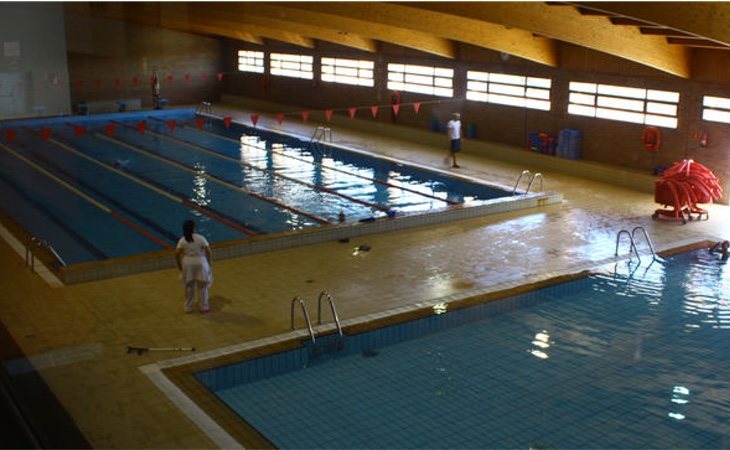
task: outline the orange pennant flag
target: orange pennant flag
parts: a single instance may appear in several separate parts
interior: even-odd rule
[[[10,129],[6,131],[6,140],[10,143],[15,139],[16,135],[16,130],[14,129]]]
[[[375,118],[377,115],[379,107],[377,105],[373,105],[372,107],[371,105],[371,110],[373,118]]]
[[[223,118],[224,126],[227,128],[225,129],[229,129],[231,125],[231,116],[227,116]]]
[[[110,123],[106,125],[106,134],[111,137],[114,135],[116,129],[116,125],[114,123]]]
[[[195,121],[197,128],[202,129],[205,123],[205,119],[202,117],[197,117]]]
[[[252,114],[251,116],[251,120],[255,128],[259,119],[259,115],[257,114]]]
[[[302,111],[301,113],[302,121],[306,123],[308,121],[309,115],[310,114],[309,111]]]
[[[222,79],[224,74],[222,72],[218,72],[217,75],[218,80],[221,81]]]
[[[284,113],[277,113],[276,115],[276,119],[279,124],[281,124],[283,121],[285,116]]]
[[[75,127],[74,125],[74,129],[76,137],[79,138],[84,135],[85,129],[83,126],[76,125]]]
[[[166,122],[168,128],[171,134],[173,132],[176,126],[176,121],[172,119],[171,119]]]
[[[144,133],[146,129],[146,122],[142,121],[137,124],[137,130],[138,130],[140,134],[144,134]]]
[[[397,115],[399,111],[400,105],[401,104],[392,104],[392,108],[395,115]]]
[[[415,102],[413,105],[414,110],[417,115],[420,109],[421,103],[419,102]]]
[[[348,107],[348,112],[351,119],[355,116],[357,109],[356,107],[350,107],[349,109]]]
[[[325,115],[328,121],[330,121],[332,117],[333,113],[333,109],[326,109],[325,111]]]
[[[45,128],[42,128],[40,133],[43,139],[48,140],[51,134],[51,129],[47,127],[43,127]]]

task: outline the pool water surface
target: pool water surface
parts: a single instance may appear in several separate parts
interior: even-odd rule
[[[474,206],[496,198],[512,196],[511,192],[454,177],[315,143],[234,123],[227,126],[222,119],[197,117],[191,109],[5,122],[2,127],[10,132],[0,144],[0,208],[32,235],[50,243],[68,265],[172,249],[180,235],[180,225],[187,219],[196,220],[198,231],[214,243],[320,227],[344,221],[348,223],[440,211],[455,207]]]
[[[726,265],[702,249],[637,267],[623,267],[474,307],[448,311],[448,305],[437,305],[431,317],[343,338],[338,344],[335,337],[320,338],[301,349],[199,372],[196,378],[278,448],[725,448],[730,446],[730,302],[730,275]]]

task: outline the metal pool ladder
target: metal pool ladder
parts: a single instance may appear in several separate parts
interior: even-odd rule
[[[336,325],[338,332],[339,336],[343,336],[340,320],[337,313],[334,301],[331,295],[326,291],[322,291],[318,298],[318,325],[322,325],[321,315],[322,299],[326,298],[330,306],[334,321]]]
[[[298,302],[301,307],[304,319],[307,325],[312,343],[316,342],[315,330],[313,328],[309,313],[304,300],[297,296],[292,299],[291,306],[291,326],[290,328],[292,331],[296,329],[294,321],[295,317],[295,306]],[[322,303],[323,299],[327,299],[332,313],[333,319],[336,325],[339,336],[343,336],[343,334],[340,320],[336,310],[335,303],[330,294],[326,291],[322,291],[319,296],[318,301],[318,325],[322,325]]]
[[[525,176],[529,177],[529,180],[527,188],[524,193],[525,194],[529,193],[530,189],[535,181],[538,177],[540,181],[540,191],[544,190],[543,189],[543,177],[542,173],[538,172],[533,174],[528,170],[523,170],[517,180],[513,189],[512,194],[515,195],[520,183]]]
[[[641,232],[643,234],[646,241],[651,251],[653,261],[658,260],[652,243],[650,238],[648,234],[644,228],[640,226],[635,226],[631,232],[625,229],[620,230],[617,235],[616,242],[615,256],[618,256],[618,252],[621,235],[625,234],[629,237],[630,245],[629,255],[633,250],[633,252],[641,264],[641,258],[637,249],[635,236],[637,232]]]
[[[60,256],[49,242],[35,236],[31,236],[26,240],[25,251],[25,265],[31,269],[31,271],[35,271],[34,268],[35,257],[34,250],[36,248],[44,248],[51,252],[56,259],[62,266],[66,266],[65,261]]]
[[[318,125],[315,129],[310,139],[310,142],[323,142],[321,141],[328,142],[326,141],[332,142],[332,132],[330,127],[323,125]]]
[[[312,342],[316,342],[316,340],[314,332],[306,305],[303,299],[297,296],[292,299],[291,306],[291,330],[295,330],[294,320],[295,304],[298,302],[301,306],[304,318],[307,325]]]

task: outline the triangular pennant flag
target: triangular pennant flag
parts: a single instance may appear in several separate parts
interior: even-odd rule
[[[190,81],[191,77],[189,73],[188,75],[187,72],[184,76],[184,78],[186,81]]]
[[[251,116],[251,120],[255,128],[259,119],[259,115],[257,114],[252,114]]]
[[[197,117],[195,121],[197,128],[202,129],[205,123],[205,118],[201,117]]]
[[[76,137],[78,138],[82,137],[85,131],[85,128],[82,126],[76,125],[75,127],[74,125],[74,129]]]
[[[116,129],[116,125],[114,123],[110,123],[106,125],[106,134],[110,137],[112,137],[115,133]]]
[[[117,85],[117,87],[121,84],[121,80],[118,78],[114,78],[113,82],[116,87]]]
[[[40,133],[43,139],[48,140],[50,137],[51,133],[51,129],[47,127],[45,127],[41,129]]]
[[[200,79],[204,81],[206,81],[208,77],[208,74],[206,73],[201,73],[200,75]]]
[[[222,79],[224,74],[222,72],[218,72],[217,75],[218,80],[221,81]]]
[[[138,77],[134,77],[133,76],[132,81],[135,86],[138,85],[139,81],[139,78]]]
[[[276,115],[276,119],[279,124],[281,124],[283,121],[285,116],[284,113],[277,113]]]
[[[333,109],[326,109],[324,112],[328,122],[329,121],[330,121],[332,117],[333,113]]]
[[[228,116],[224,117],[223,121],[226,128],[227,129],[229,129],[231,125],[231,116]]]
[[[84,80],[80,79],[78,80],[76,80],[75,83],[77,87],[82,87],[84,83]]]
[[[377,105],[373,105],[372,107],[371,105],[371,112],[374,119],[377,115],[379,107]]]
[[[418,114],[418,113],[420,109],[421,103],[419,102],[415,102],[414,104],[413,102],[413,107],[416,114]]]
[[[173,76],[172,74],[168,74],[167,79],[170,82],[174,81],[173,80]]]
[[[399,111],[400,105],[401,104],[392,104],[392,108],[395,115],[397,115]]]
[[[15,139],[16,135],[16,130],[14,129],[8,129],[6,132],[6,139],[10,144]]]
[[[146,122],[142,121],[137,124],[137,130],[138,130],[140,134],[144,134],[146,127]]]
[[[100,87],[102,83],[102,80],[100,79],[95,79],[94,82],[96,86],[96,87]]]
[[[174,130],[176,126],[176,121],[172,119],[169,120],[168,119],[166,123],[170,133],[174,132]]]
[[[355,116],[357,109],[356,107],[350,107],[349,109],[348,107],[348,112],[351,119]]]
[[[305,124],[308,120],[310,112],[308,111],[302,111],[301,114],[302,120]]]

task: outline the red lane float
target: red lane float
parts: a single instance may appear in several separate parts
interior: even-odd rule
[[[723,192],[719,180],[709,169],[698,163],[690,159],[675,163],[661,175],[660,179],[655,182],[655,202],[672,209],[657,209],[652,216],[653,220],[661,216],[670,217],[683,223],[693,219],[692,214],[696,214],[698,220],[704,216],[706,221],[709,217],[708,211],[699,207],[698,203],[711,203],[722,198]]]

